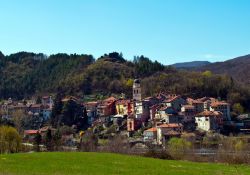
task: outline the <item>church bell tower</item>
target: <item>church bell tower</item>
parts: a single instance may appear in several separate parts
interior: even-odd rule
[[[133,83],[133,100],[137,101],[141,101],[142,99],[141,93],[141,89],[140,80],[139,79],[135,79]]]

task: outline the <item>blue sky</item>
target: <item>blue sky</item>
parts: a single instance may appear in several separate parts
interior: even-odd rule
[[[93,54],[96,58],[106,53],[114,51],[122,52],[125,58],[132,59],[136,55],[144,55],[154,60],[157,60],[165,64],[170,64],[178,62],[197,60],[221,61],[245,54],[250,54],[250,1],[246,0],[21,0],[0,0],[0,49],[4,54],[8,54],[20,51],[42,52],[49,55],[49,54],[61,52],[66,53],[80,53]]]

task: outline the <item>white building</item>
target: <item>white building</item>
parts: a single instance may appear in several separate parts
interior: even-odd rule
[[[195,116],[195,122],[197,125],[197,129],[203,130],[203,131],[220,130],[222,128],[223,124],[223,120],[222,113],[217,111],[205,111],[200,113]]]

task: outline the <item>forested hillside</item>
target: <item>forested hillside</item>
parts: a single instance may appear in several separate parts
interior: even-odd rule
[[[239,57],[223,62],[218,62],[203,66],[196,69],[196,70],[201,71],[209,70],[213,72],[213,73],[222,74],[227,74],[233,77],[235,81],[241,82],[246,84],[250,85],[250,70],[249,72],[250,66],[250,55],[248,55]]]
[[[190,61],[192,62],[187,62],[177,63],[170,65],[172,66],[179,69],[185,69],[196,68],[210,64],[211,64],[210,62],[206,61]]]
[[[105,54],[101,57],[95,60],[92,55],[62,54],[58,54],[47,56],[43,54],[39,54],[23,52],[5,56],[0,53],[0,98],[5,99],[10,97],[16,99],[28,98],[35,95],[40,94],[56,93],[60,90],[67,94],[75,95],[82,97],[87,94],[98,94],[109,95],[113,93],[117,94],[124,93],[128,96],[131,96],[131,89],[134,77],[142,79],[143,93],[144,97],[149,96],[161,91],[165,91],[184,95],[194,97],[208,96],[219,97],[233,103],[239,102],[247,109],[249,109],[250,99],[250,94],[248,86],[244,86],[240,85],[228,75],[220,75],[214,74],[209,71],[196,72],[177,70],[173,67],[165,66],[156,61],[152,61],[144,56],[135,57],[133,61],[129,61],[123,58],[122,54],[116,53]]]

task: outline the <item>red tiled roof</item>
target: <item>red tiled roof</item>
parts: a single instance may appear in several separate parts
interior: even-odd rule
[[[40,131],[36,130],[25,130],[24,133],[26,135],[31,135],[36,134]]]
[[[173,101],[179,98],[181,96],[174,96],[169,99],[168,99],[164,101],[168,103]]]
[[[147,97],[143,99],[145,100],[149,100],[153,98],[154,97],[149,96],[151,97]]]
[[[117,99],[116,104],[120,104],[127,105],[128,103],[132,103],[131,102],[130,100],[121,99],[123,100],[118,100]]]
[[[210,105],[213,107],[216,107],[222,105],[229,105],[229,103],[222,101],[216,101],[218,102],[214,102]]]
[[[40,127],[39,132],[45,132],[49,130],[50,129],[51,130],[55,130],[53,131],[57,130],[49,126],[46,126],[41,128]]]
[[[217,101],[217,99],[210,97],[203,97],[196,100],[199,101],[204,102],[209,101],[213,102]]]
[[[209,117],[212,116],[210,117],[216,116],[220,116],[223,114],[221,112],[215,111],[204,111],[200,113],[195,116],[205,116]]]
[[[158,129],[154,127],[146,130],[144,131],[148,132],[156,132],[157,130]]]
[[[188,103],[191,103],[195,100],[193,99],[188,97],[186,100]]]
[[[102,101],[107,102],[112,102],[116,101],[116,98],[114,97],[110,97]]]
[[[62,98],[62,102],[66,102],[70,100],[77,101],[79,101],[79,99],[73,96],[69,96],[65,97],[63,100]]]
[[[176,123],[171,123],[167,124],[163,124],[157,127],[164,128],[175,128],[182,127],[182,124]]]
[[[42,106],[42,104],[33,104],[29,107],[34,108],[41,108]]]
[[[91,101],[93,102],[89,102],[83,103],[83,105],[90,106],[97,106],[98,104],[98,102],[96,101]]]
[[[203,104],[204,102],[197,100],[195,100],[191,103],[196,104]]]
[[[159,109],[161,111],[165,110],[172,107],[167,106],[164,106]]]
[[[186,109],[194,109],[194,106],[192,105],[185,105],[181,106],[184,107]]]
[[[108,106],[115,102],[116,100],[116,98],[112,97],[110,97],[102,101],[101,105],[99,106]]]

